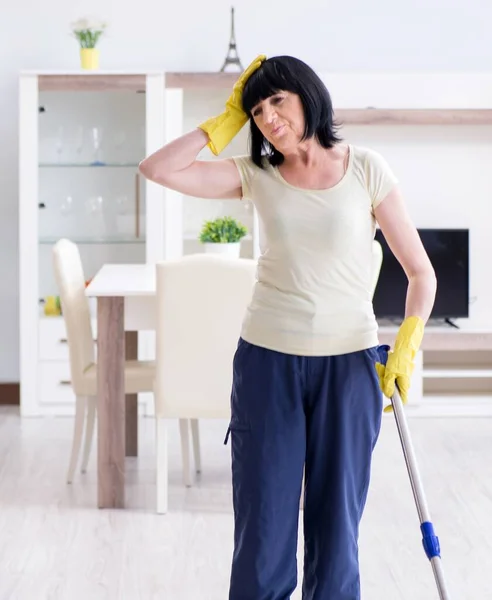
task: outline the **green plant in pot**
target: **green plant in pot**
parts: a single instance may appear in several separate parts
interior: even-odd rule
[[[200,232],[199,239],[205,246],[205,252],[219,254],[236,257],[239,257],[241,239],[247,235],[247,230],[245,226],[232,217],[225,216],[210,220],[205,221]]]

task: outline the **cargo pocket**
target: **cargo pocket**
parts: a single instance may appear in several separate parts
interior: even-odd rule
[[[231,433],[238,432],[249,432],[251,428],[249,424],[239,421],[238,419],[232,418],[229,424],[224,441],[224,445],[227,445]]]

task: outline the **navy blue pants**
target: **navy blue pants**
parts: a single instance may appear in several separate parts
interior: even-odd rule
[[[305,468],[304,524],[304,561],[303,600],[360,600],[360,588],[358,553],[358,533],[369,485],[372,453],[380,431],[382,411],[382,395],[374,365],[376,361],[386,362],[386,347],[380,346],[357,352],[328,357],[293,356],[259,347],[240,339],[233,363],[232,415],[226,443],[230,433],[232,453],[233,502],[235,524],[234,545],[229,600],[288,600],[297,586],[297,546],[299,510],[303,473]]]

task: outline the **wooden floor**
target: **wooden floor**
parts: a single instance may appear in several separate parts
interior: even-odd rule
[[[0,600],[227,600],[228,580],[232,546],[232,532],[229,447],[223,447],[225,423],[212,422],[202,424],[203,474],[195,487],[189,490],[182,488],[177,424],[171,423],[170,513],[166,516],[156,516],[153,457],[154,437],[153,422],[149,419],[140,421],[140,458],[128,459],[127,510],[99,511],[96,507],[95,452],[87,476],[78,475],[72,487],[64,483],[72,424],[70,419],[20,420],[15,409],[0,408]],[[486,600],[492,597],[492,419],[411,419],[410,425],[435,526],[441,542],[443,562],[453,600]],[[361,530],[360,553],[364,600],[429,600],[438,598],[431,570],[421,546],[419,524],[394,422],[391,416],[384,419],[380,441],[376,449],[371,490]],[[300,569],[302,565],[302,535],[299,544]],[[300,591],[291,600],[301,600]]]

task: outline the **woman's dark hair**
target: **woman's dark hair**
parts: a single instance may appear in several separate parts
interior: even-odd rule
[[[288,56],[278,56],[265,60],[260,67],[250,76],[244,88],[242,97],[243,109],[250,118],[251,142],[251,158],[256,165],[262,168],[262,156],[266,155],[270,163],[275,166],[283,162],[284,156],[267,141],[254,122],[251,111],[258,103],[282,91],[286,91],[297,94],[300,98],[303,107],[305,120],[305,128],[302,140],[315,137],[323,148],[330,148],[342,140],[336,135],[337,125],[334,121],[334,113],[330,95],[326,87],[314,70],[302,61],[296,58]]]

